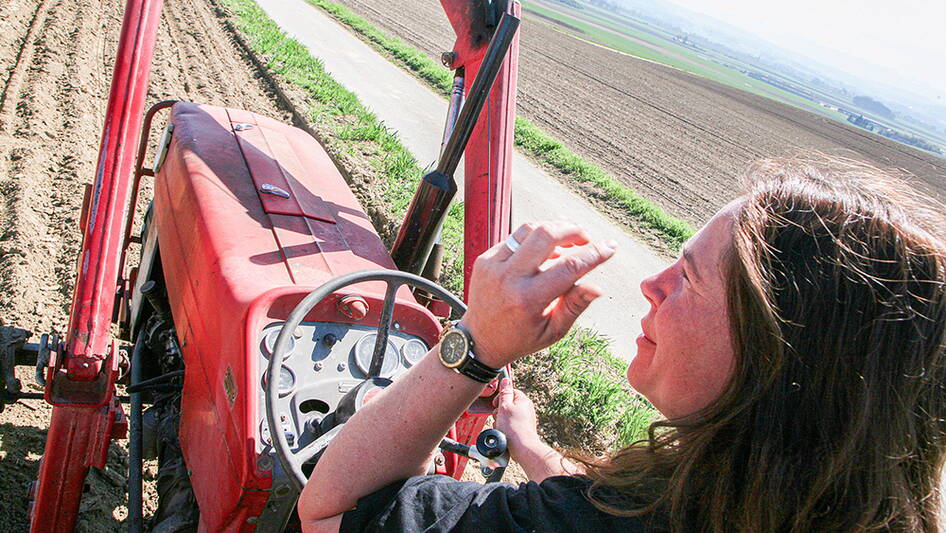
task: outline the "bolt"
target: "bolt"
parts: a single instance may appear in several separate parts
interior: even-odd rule
[[[313,366],[313,370],[318,371],[322,370],[323,366],[323,363],[321,362],[315,362]]]
[[[333,334],[329,333],[323,336],[322,342],[327,346],[330,347],[334,346],[334,344],[336,344],[338,340],[336,336]]]
[[[258,517],[254,516],[250,516],[252,517],[248,517],[246,521],[249,524],[253,524],[257,523],[258,519]]]
[[[272,469],[272,458],[266,455],[258,457],[257,464],[259,470],[263,471],[267,471]]]
[[[434,459],[436,465],[441,466],[443,466],[445,462],[445,457],[441,454],[437,454]]]
[[[290,492],[289,488],[285,485],[281,485],[274,491],[276,495],[276,496],[281,497],[285,496]]]
[[[340,363],[337,368],[338,371],[344,371],[347,367],[348,366],[344,363]]]
[[[401,324],[400,326],[399,322],[394,322],[393,325],[394,329],[399,331],[401,328]]]
[[[296,327],[293,333],[293,336],[297,339],[301,338],[303,335],[303,331],[301,327]]]
[[[450,51],[446,52],[443,52],[441,56],[441,60],[445,67],[451,68],[457,58],[457,53]]]
[[[190,469],[188,469],[187,472],[186,471],[188,477],[192,476],[192,470]]]

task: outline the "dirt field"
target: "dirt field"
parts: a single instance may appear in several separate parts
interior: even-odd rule
[[[882,166],[903,168],[916,175],[918,188],[941,199],[946,199],[946,161],[854,128],[672,69],[617,53],[568,36],[526,13],[522,26],[518,111],[574,150],[670,212],[694,224],[700,224],[738,191],[738,177],[749,162],[758,158],[814,150],[866,160]],[[399,0],[338,0],[392,36],[397,36],[438,59],[442,51],[451,49],[454,37],[438,0],[417,0],[407,10]]]
[[[4,0],[0,6],[0,190],[0,323],[13,324],[40,332],[64,329],[80,237],[77,227],[84,184],[92,181],[102,122],[124,2],[120,0]],[[251,109],[286,121],[289,115],[278,108],[248,62],[240,57],[208,1],[166,1],[152,72],[150,102],[176,98]],[[20,532],[28,530],[26,518],[27,490],[36,473],[50,410],[43,402],[31,401],[8,407],[0,416],[0,532]],[[90,475],[91,496],[83,501],[79,531],[117,531],[123,514],[125,453],[114,445],[108,470]]]

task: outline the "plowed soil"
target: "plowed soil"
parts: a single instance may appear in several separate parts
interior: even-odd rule
[[[120,0],[5,0],[0,3],[0,323],[28,328],[35,332],[63,331],[68,313],[80,236],[77,226],[85,184],[92,181],[124,2]],[[277,106],[267,85],[258,78],[249,60],[241,56],[208,0],[185,1],[169,0],[165,4],[153,65],[149,103],[171,98],[244,108],[288,122],[289,113]],[[27,401],[7,408],[0,416],[0,532],[28,531],[26,510],[28,485],[35,477],[51,409],[42,401]],[[89,475],[90,495],[83,500],[78,531],[117,531],[124,515],[125,451],[114,444],[107,470]],[[19,367],[21,379],[29,369]]]
[[[756,159],[813,150],[867,161],[880,166],[901,168],[915,175],[918,189],[942,200],[946,199],[946,160],[843,124],[667,67],[618,53],[567,35],[548,22],[526,13],[522,14],[518,111],[573,150],[677,216],[699,226],[739,191],[739,177],[748,163]],[[438,0],[417,0],[406,10],[400,0],[338,0],[391,36],[397,36],[439,61],[441,52],[451,49],[455,37]]]

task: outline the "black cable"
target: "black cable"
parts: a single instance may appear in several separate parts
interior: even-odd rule
[[[125,388],[128,393],[133,393],[148,389],[157,384],[164,384],[163,382],[168,381],[174,378],[185,375],[183,370],[177,370],[179,371],[174,371],[152,378],[135,383],[133,378],[132,380],[132,384]]]
[[[128,533],[141,533],[143,529],[143,487],[142,483],[143,473],[143,449],[142,420],[143,414],[141,392],[142,386],[151,383],[160,383],[165,380],[170,379],[167,374],[148,380],[140,381],[142,372],[142,354],[144,342],[144,329],[137,337],[132,354],[130,365],[130,386],[126,388],[131,397],[129,424],[128,489]]]

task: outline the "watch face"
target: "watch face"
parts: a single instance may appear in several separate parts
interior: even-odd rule
[[[465,337],[460,331],[450,331],[444,337],[441,343],[440,350],[440,357],[444,365],[449,367],[454,368],[460,365],[466,356],[467,352],[467,342]]]

